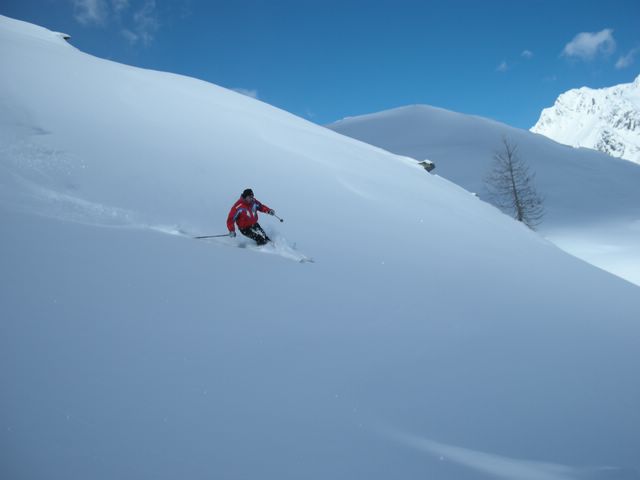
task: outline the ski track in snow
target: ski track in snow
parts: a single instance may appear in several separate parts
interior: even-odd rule
[[[606,466],[602,467],[577,467],[553,463],[518,459],[438,442],[428,438],[412,434],[394,431],[387,431],[386,435],[396,442],[410,448],[424,452],[443,461],[453,462],[470,469],[475,470],[492,477],[507,480],[590,480],[640,480],[640,472],[634,469]]]
[[[19,197],[19,202],[15,201],[16,197],[14,192],[11,202],[7,201],[10,197],[0,185],[0,197],[5,205],[10,205],[18,210],[56,219],[97,227],[141,229],[154,231],[160,233],[191,238],[195,237],[177,226],[148,223],[140,221],[140,216],[129,210],[90,201],[68,194],[63,193],[37,185],[24,179],[18,179],[25,187]],[[205,239],[201,240],[221,246],[244,248],[256,252],[278,256],[301,263],[314,263],[313,259],[296,250],[295,246],[290,246],[284,237],[270,233],[273,238],[272,243],[264,246],[254,245],[250,239],[239,238],[233,239],[229,238]]]
[[[0,199],[3,205],[9,208],[46,217],[88,225],[106,227],[133,227],[136,223],[135,214],[128,210],[90,201],[68,193],[64,193],[38,184],[21,176],[14,174],[13,179],[14,186],[19,186],[17,190],[6,185],[0,185]]]
[[[40,144],[26,136],[3,140],[7,143],[0,151],[0,170],[2,174],[0,185],[0,199],[5,207],[20,211],[87,225],[115,227],[130,227],[136,223],[134,212],[125,209],[87,200],[73,193],[78,187],[73,180],[74,173],[85,168],[82,161],[65,152]]]
[[[14,188],[0,184],[0,199],[3,205],[17,210],[51,218],[97,227],[124,228],[149,230],[165,234],[194,238],[195,237],[176,225],[168,225],[156,224],[142,221],[140,215],[132,211],[117,207],[89,201],[80,197],[45,187],[14,172],[10,172],[5,178],[12,178]],[[215,239],[202,239],[211,243],[229,247],[244,248],[256,252],[275,255],[302,263],[313,263],[313,259],[296,250],[295,246],[290,246],[284,237],[268,232],[273,239],[271,244],[263,246],[253,245],[251,240],[239,237],[234,239],[224,237]]]

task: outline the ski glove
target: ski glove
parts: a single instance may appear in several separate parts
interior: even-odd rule
[[[232,238],[236,237],[236,232],[234,231],[230,231],[229,234],[230,237]]]
[[[271,208],[268,212],[268,214],[273,216],[274,214],[275,216],[275,211],[272,209]]]

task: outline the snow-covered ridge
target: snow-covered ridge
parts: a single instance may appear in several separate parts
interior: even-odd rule
[[[601,151],[615,157],[623,158],[640,164],[640,74],[634,82],[601,89],[593,89],[586,87],[570,90],[560,95],[553,106],[543,110],[537,123],[531,128],[532,132],[544,135],[558,142],[575,147],[585,147]]]
[[[5,32],[9,32],[24,36],[28,36],[41,41],[50,42],[62,45],[70,46],[67,41],[70,37],[69,35],[61,32],[54,32],[43,27],[26,22],[9,18],[5,16],[0,15],[0,28]]]
[[[536,174],[536,188],[546,199],[544,203],[546,213],[539,232],[573,254],[640,285],[640,231],[637,226],[640,219],[640,166],[628,161],[610,157],[592,149],[573,149],[542,136],[487,119],[424,105],[413,105],[358,117],[354,117],[329,125],[331,129],[396,153],[419,160],[430,159],[438,166],[434,172],[488,199],[484,180],[491,169],[494,154],[500,149],[502,138],[507,138],[518,146],[519,155]]]

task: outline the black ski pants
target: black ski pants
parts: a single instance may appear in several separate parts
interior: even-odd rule
[[[257,223],[249,227],[238,230],[245,236],[254,240],[259,245],[263,245],[272,240],[266,235],[266,233],[258,223]]]

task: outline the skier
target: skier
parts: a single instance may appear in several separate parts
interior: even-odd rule
[[[227,225],[229,232],[229,236],[236,237],[235,224],[237,224],[239,229],[242,234],[256,241],[257,245],[264,245],[271,240],[262,228],[258,223],[258,211],[272,215],[275,215],[275,211],[255,199],[252,189],[248,188],[242,192],[241,196],[234,204],[231,208],[227,220]]]

